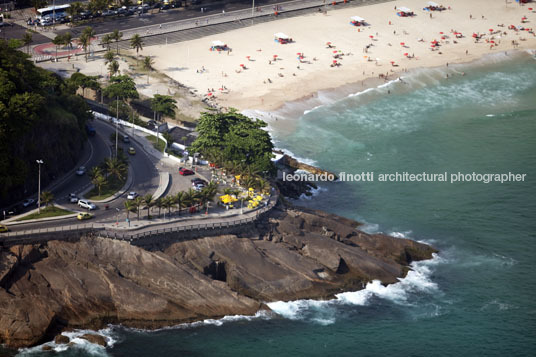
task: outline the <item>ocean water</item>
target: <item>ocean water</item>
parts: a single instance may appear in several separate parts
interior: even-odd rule
[[[400,283],[385,287],[376,282],[370,283],[365,290],[340,294],[332,301],[303,300],[271,303],[270,307],[279,314],[259,314],[253,317],[235,316],[150,332],[113,327],[104,331],[113,346],[106,349],[82,344],[55,354],[61,356],[107,355],[114,356],[274,356],[533,356],[536,349],[536,110],[536,60],[527,53],[490,56],[472,64],[420,70],[403,76],[402,80],[333,101],[334,94],[317,97],[316,108],[303,114],[303,104],[289,105],[283,111],[286,119],[270,120],[273,137],[278,146],[333,172],[375,172],[375,182],[322,182],[314,198],[298,200],[297,204],[325,210],[364,222],[363,230],[381,232],[430,243],[441,251],[433,260],[414,263],[412,271]],[[378,182],[378,174],[397,172],[420,173],[507,173],[526,174],[524,182]],[[35,350],[24,350],[22,354],[39,355]]]

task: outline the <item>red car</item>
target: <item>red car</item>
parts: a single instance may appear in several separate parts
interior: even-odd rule
[[[184,176],[190,175],[194,175],[195,173],[191,170],[186,168],[180,167],[179,169],[179,173]]]

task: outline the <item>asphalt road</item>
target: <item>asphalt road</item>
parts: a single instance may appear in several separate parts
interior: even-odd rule
[[[89,21],[91,22],[76,26],[72,29],[60,31],[60,33],[69,31],[76,37],[80,34],[85,27],[90,26],[95,30],[97,34],[108,33],[117,29],[121,31],[152,25],[156,25],[179,20],[189,19],[222,13],[222,11],[229,12],[239,10],[247,9],[252,7],[252,2],[214,3],[211,1],[205,1],[197,5],[188,7],[180,12],[179,9],[160,10],[162,12],[155,14],[150,14],[146,13],[141,16],[135,15],[125,17],[121,16],[117,17],[100,17]],[[255,0],[255,7],[272,4],[281,3],[281,1],[273,0]],[[200,12],[201,7],[208,9],[207,11]]]
[[[155,167],[155,159],[148,155],[139,144],[132,140],[127,144],[121,141],[123,133],[128,135],[128,131],[119,131],[119,145],[126,152],[130,146],[135,147],[136,155],[129,155],[129,164],[133,178],[132,185],[129,191],[136,191],[139,195],[152,194],[157,189],[159,182],[159,174]],[[111,155],[110,134],[115,133],[115,128],[96,119],[93,124],[98,134],[88,140],[89,154],[84,165],[89,172],[91,167],[95,166]],[[87,173],[80,177],[73,173],[65,178],[57,188],[52,190],[56,203],[77,211],[85,211],[76,204],[67,202],[70,192],[79,195],[90,187],[91,183]],[[90,212],[95,216],[92,220],[101,222],[114,220],[116,216],[118,207],[123,212],[127,193],[108,203],[95,203],[98,209]],[[88,221],[79,222],[76,218],[62,220],[37,222],[9,227],[11,231],[17,231],[41,228],[65,226],[88,223]],[[107,204],[110,209],[104,209]]]

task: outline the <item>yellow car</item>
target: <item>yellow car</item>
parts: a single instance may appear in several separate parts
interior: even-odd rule
[[[130,155],[135,155],[136,153],[135,148],[133,147],[129,147],[128,152]]]
[[[88,213],[82,212],[81,212],[77,215],[77,219],[80,220],[86,220],[92,218],[92,215]]]
[[[0,224],[0,233],[8,232],[9,229],[7,228],[8,227],[2,224]]]

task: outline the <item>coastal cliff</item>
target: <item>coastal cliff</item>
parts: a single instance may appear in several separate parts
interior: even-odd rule
[[[198,320],[238,314],[251,315],[267,307],[266,302],[307,298],[327,299],[342,291],[362,289],[367,282],[376,279],[385,284],[394,283],[406,275],[410,261],[432,258],[434,248],[410,240],[363,233],[356,229],[358,222],[323,212],[293,208],[277,208],[261,219],[251,231],[241,235],[210,236],[153,246],[148,250],[120,241],[86,236],[75,242],[51,241],[42,245],[16,246],[0,251],[0,342],[10,347],[30,346],[50,340],[63,329],[84,328],[98,329],[110,323],[142,328],[154,328]]]

